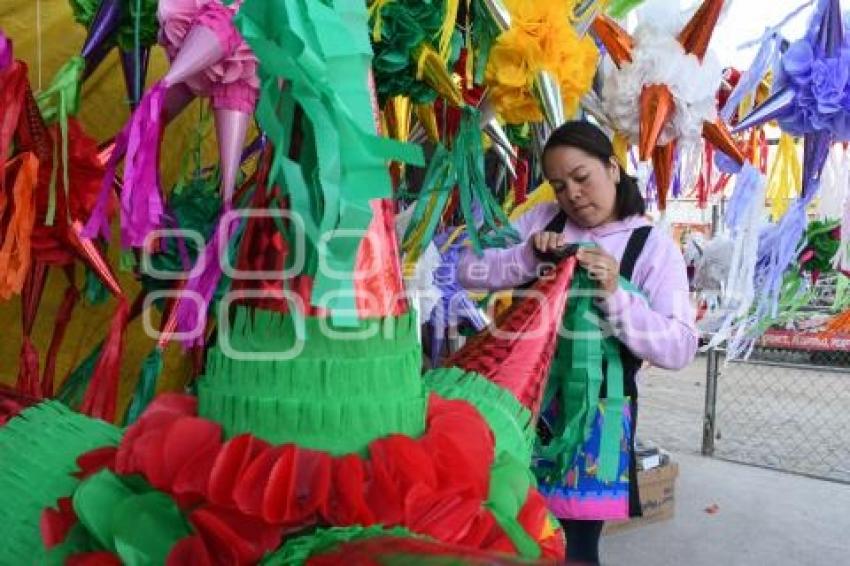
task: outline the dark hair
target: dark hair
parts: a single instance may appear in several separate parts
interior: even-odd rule
[[[552,133],[546,142],[543,153],[545,157],[546,152],[557,147],[573,147],[581,150],[597,158],[607,165],[614,155],[613,145],[605,133],[598,126],[586,121],[570,121],[563,124]],[[646,203],[638,187],[636,179],[628,175],[620,164],[618,165],[620,172],[620,181],[616,186],[615,212],[619,221],[634,216],[643,216],[646,212]]]

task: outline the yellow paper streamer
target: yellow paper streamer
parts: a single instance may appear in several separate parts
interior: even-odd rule
[[[372,40],[377,43],[381,41],[382,31],[382,9],[393,0],[373,0],[368,9],[368,13],[369,19],[374,19],[374,22],[372,32]]]
[[[445,12],[444,19],[441,26],[439,42],[439,52],[444,64],[448,62],[451,50],[451,41],[457,20],[457,14],[459,6],[459,0],[446,0],[445,7]]]
[[[768,182],[767,197],[771,203],[771,216],[774,221],[779,220],[787,211],[791,201],[799,195],[802,182],[802,169],[796,145],[792,136],[782,132],[779,141],[775,160],[771,170]]]

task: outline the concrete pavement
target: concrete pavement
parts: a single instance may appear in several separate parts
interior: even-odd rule
[[[680,473],[676,486],[676,515],[672,520],[605,536],[602,541],[602,565],[607,566],[786,566],[828,566],[850,564],[850,485],[824,481],[687,454],[673,454],[673,460],[679,463]],[[718,511],[712,515],[704,510],[714,504]]]

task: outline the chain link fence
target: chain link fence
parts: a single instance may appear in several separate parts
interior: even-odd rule
[[[850,483],[850,351],[840,351],[775,348],[757,348],[748,361],[726,363],[721,349],[709,352],[707,358],[705,408],[702,452],[706,455],[831,480]]]

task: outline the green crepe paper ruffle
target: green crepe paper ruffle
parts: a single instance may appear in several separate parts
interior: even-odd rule
[[[445,12],[444,0],[393,0],[374,12],[369,21],[374,53],[373,66],[379,99],[382,106],[388,98],[399,95],[407,96],[416,104],[432,103],[438,94],[426,83],[416,79],[417,71],[417,62],[414,56],[415,50],[425,41],[433,42],[440,32]],[[452,51],[448,61],[450,67],[458,58],[462,41],[461,36],[456,32],[452,39]],[[372,31],[380,20],[380,41],[375,41]]]
[[[412,538],[422,538],[401,526],[387,529],[381,526],[361,527],[355,526],[354,527],[323,529],[317,530],[311,534],[289,539],[281,548],[269,555],[260,563],[264,566],[303,566],[312,556],[330,551],[342,543],[379,537]]]
[[[73,507],[79,521],[65,541],[48,552],[47,563],[58,566],[65,563],[71,555],[86,552],[106,551],[117,555],[123,564],[130,566],[142,566],[166,563],[166,559],[176,543],[193,532],[173,499],[166,494],[155,490],[138,476],[120,478],[108,470],[102,470],[81,483],[72,496]]]
[[[83,416],[54,401],[48,401],[27,409],[0,429],[0,524],[4,528],[0,540],[0,560],[10,564],[27,564],[42,563],[45,555],[39,527],[42,510],[55,505],[58,499],[72,494],[80,482],[71,475],[78,471],[76,460],[80,455],[97,448],[117,445],[120,439],[120,430],[108,423]]]
[[[513,394],[477,373],[464,371],[458,368],[439,368],[429,372],[422,378],[427,388],[444,398],[464,400],[475,406],[485,419],[493,432],[496,443],[496,455],[505,452],[518,461],[524,463],[525,467],[530,466],[535,433],[535,429],[530,411],[519,402]]]
[[[149,47],[156,44],[159,27],[157,16],[158,0],[140,0],[141,15],[139,21],[139,42],[141,47]],[[115,40],[120,49],[127,51],[133,51],[135,44],[135,27],[137,0],[125,0],[125,6]],[[69,0],[73,12],[75,21],[89,29],[102,0]]]
[[[420,376],[421,356],[414,316],[410,314],[382,320],[366,320],[361,328],[373,328],[374,337],[353,338],[351,328],[334,328],[327,319],[297,318],[267,311],[238,307],[231,330],[220,328],[218,342],[208,355],[206,373],[198,385],[199,415],[221,424],[227,437],[249,432],[273,444],[296,443],[300,446],[339,455],[363,451],[372,440],[395,433],[418,437],[424,432],[426,399]],[[283,353],[297,347],[302,349],[294,359],[281,359]],[[299,342],[298,335],[307,337]]]

